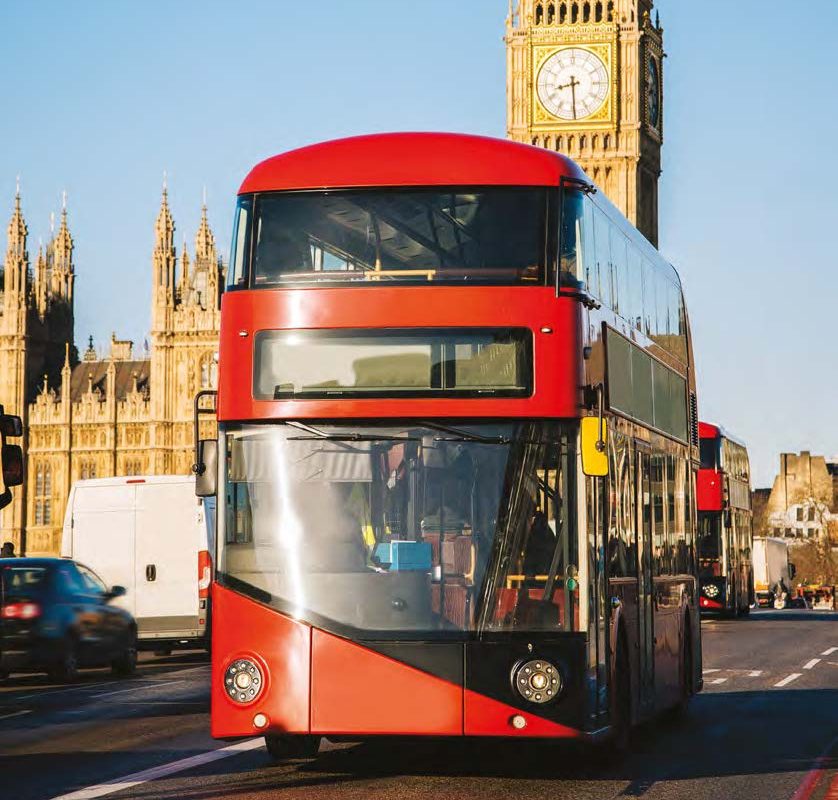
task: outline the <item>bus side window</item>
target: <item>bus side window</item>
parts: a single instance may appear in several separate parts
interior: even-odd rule
[[[594,207],[591,201],[586,195],[583,202],[582,237],[582,258],[579,276],[584,283],[584,288],[588,293],[599,297],[599,284],[596,269],[594,222]]]
[[[599,209],[595,209],[595,230],[597,271],[599,279],[599,297],[603,305],[609,308],[613,308],[612,285],[610,262],[610,223],[607,217]]]
[[[666,542],[665,525],[664,495],[665,487],[665,456],[661,454],[653,454],[651,458],[651,476],[650,485],[652,497],[653,554],[653,561],[652,565],[653,575],[657,576],[667,574],[664,567]]]
[[[629,304],[630,306],[628,271],[626,252],[627,241],[621,230],[612,224],[610,234],[610,258],[614,292],[613,300],[614,310],[626,320],[630,320]]]
[[[634,245],[629,242],[627,249],[627,265],[628,287],[629,292],[627,318],[633,328],[642,331],[644,310],[643,303],[643,291],[644,273],[642,257]]]
[[[573,188],[565,188],[562,193],[562,204],[559,259],[560,285],[577,288],[583,279],[583,262],[582,225],[584,195],[580,190]]]
[[[656,334],[656,315],[657,311],[656,300],[656,277],[654,268],[651,262],[643,258],[643,313],[644,319],[643,330],[649,338]]]

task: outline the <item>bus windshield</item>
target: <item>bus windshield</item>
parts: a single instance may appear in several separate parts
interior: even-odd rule
[[[462,424],[430,422],[374,425],[305,423],[228,425],[225,430],[225,514],[221,517],[219,581],[278,609],[333,631],[373,636],[416,634],[417,638],[459,636],[469,631],[557,631],[578,629],[577,553],[574,516],[573,479],[575,436],[571,424],[554,422]]]
[[[384,281],[391,282],[458,282],[544,285],[548,243],[548,188],[418,188],[413,187],[346,191],[279,192],[240,197],[230,279],[232,287]]]

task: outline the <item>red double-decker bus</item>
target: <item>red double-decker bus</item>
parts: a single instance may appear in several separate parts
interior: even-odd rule
[[[752,555],[753,539],[749,460],[746,446],[718,425],[700,422],[700,467],[697,478],[698,518],[698,555],[700,586],[700,607],[702,611],[723,613],[733,617],[748,614],[755,601]]]
[[[223,296],[217,406],[219,440],[198,443],[198,492],[218,495],[218,547],[213,594],[212,733],[219,738],[263,735],[273,757],[312,755],[322,738],[409,735],[615,738],[624,743],[632,724],[687,700],[702,685],[694,538],[694,470],[699,460],[690,331],[677,274],[567,157],[534,147],[475,136],[430,133],[376,135],[323,143],[270,158],[253,168],[239,190],[227,291]]]

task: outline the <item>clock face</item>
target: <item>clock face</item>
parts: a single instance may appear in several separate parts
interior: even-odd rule
[[[537,89],[540,102],[548,112],[562,120],[579,120],[590,116],[600,109],[607,98],[609,89],[608,72],[602,60],[592,52],[581,48],[565,48],[555,53],[546,60],[539,73],[537,81]]]
[[[655,58],[650,57],[648,63],[647,97],[648,119],[650,125],[657,129],[660,121],[660,79],[658,63]]]

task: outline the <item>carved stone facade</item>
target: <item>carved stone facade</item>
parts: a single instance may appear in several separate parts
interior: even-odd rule
[[[15,542],[16,550],[31,555],[58,553],[64,513],[72,482],[84,478],[146,474],[188,474],[193,460],[192,406],[196,391],[215,386],[223,268],[203,207],[192,260],[184,247],[179,260],[174,243],[174,226],[165,187],[155,227],[155,243],[152,259],[152,323],[150,347],[137,358],[131,342],[112,337],[109,353],[97,354],[91,339],[80,360],[73,342],[73,241],[68,229],[66,207],[62,212],[59,230],[39,253],[33,275],[26,248],[27,232],[18,192],[8,234],[0,318],[0,400],[8,412],[21,414],[24,422],[25,484],[14,491],[14,503],[2,512],[2,540]],[[211,422],[204,421],[205,435],[213,435]]]
[[[511,139],[562,152],[575,159],[591,178],[655,246],[658,239],[658,180],[660,175],[663,132],[662,101],[663,30],[658,21],[652,22],[653,1],[649,0],[511,0],[506,26],[507,62],[507,131]]]

